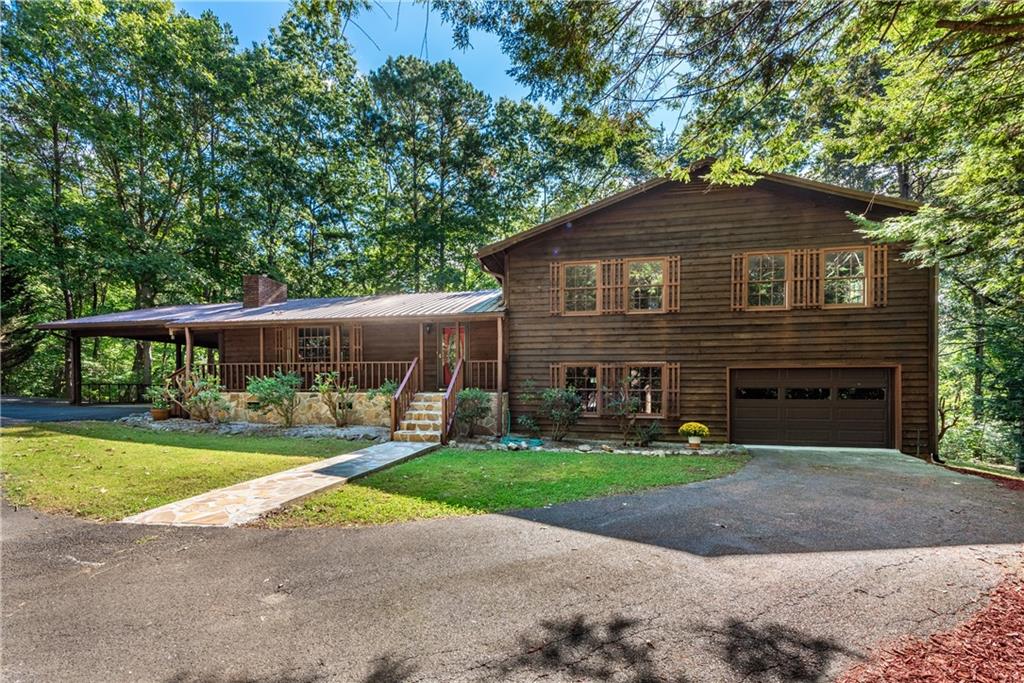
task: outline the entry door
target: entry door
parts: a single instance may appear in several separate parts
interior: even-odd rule
[[[732,426],[731,438],[735,443],[823,446],[892,447],[892,423],[891,370],[887,368],[765,368],[734,370],[731,379],[730,411]]]
[[[465,336],[466,328],[462,326],[442,327],[441,348],[441,364],[443,368],[443,385],[447,388],[459,359],[464,358],[465,354]]]

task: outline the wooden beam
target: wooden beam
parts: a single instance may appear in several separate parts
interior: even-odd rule
[[[262,374],[265,360],[265,328],[260,326],[259,331],[259,355],[260,371]]]
[[[425,386],[424,378],[425,380],[424,370],[425,362],[424,355],[425,351],[424,344],[424,323],[420,322],[418,327],[419,327],[418,355],[419,361],[418,367],[419,379],[419,385],[422,390]]]
[[[497,417],[497,436],[502,436],[503,432],[503,416],[504,412],[503,407],[504,371],[504,331],[503,318],[499,317],[496,321],[497,329]]]
[[[191,329],[185,326],[184,330],[186,342],[185,347],[185,357],[186,377],[190,379],[192,372],[192,367],[194,359],[194,349],[192,339]]]
[[[175,342],[175,370],[183,369],[184,365],[183,350],[183,345],[179,342]]]
[[[82,375],[81,352],[81,337],[76,334],[71,336],[71,375],[69,378],[69,398],[71,403],[79,406],[82,402]]]

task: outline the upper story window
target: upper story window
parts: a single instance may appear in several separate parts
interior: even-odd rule
[[[680,310],[681,257],[677,256],[609,259],[585,261],[550,262],[550,311],[552,315],[579,315],[676,312]]]
[[[764,309],[771,308],[786,308],[788,304],[788,292],[787,253],[777,253],[751,254],[746,256],[746,273],[747,277],[746,298],[747,307]]]
[[[824,249],[794,249],[771,252],[753,252],[732,255],[731,310],[775,310],[832,308],[882,307],[887,305],[888,281],[888,245],[858,245]]]
[[[568,313],[596,313],[598,309],[599,283],[599,262],[588,262],[586,263],[573,263],[565,264],[563,270],[563,312]]]
[[[868,275],[867,258],[867,250],[862,249],[824,250],[823,255],[824,260],[823,273],[824,285],[823,300],[825,306],[863,306],[867,304],[867,279]]]
[[[331,358],[331,332],[329,327],[299,327],[297,333],[299,361],[308,362],[329,362]]]
[[[627,262],[628,278],[628,310],[632,312],[659,312],[664,310],[665,261],[660,260],[631,260]]]

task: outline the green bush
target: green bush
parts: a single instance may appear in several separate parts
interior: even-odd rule
[[[539,417],[550,422],[552,427],[551,438],[556,441],[560,441],[565,438],[571,429],[580,419],[583,409],[580,397],[574,389],[566,388],[549,388],[542,391],[540,395]]]
[[[299,403],[298,391],[301,386],[302,381],[300,376],[294,373],[283,373],[279,369],[270,377],[249,377],[247,381],[247,391],[260,405],[262,409],[268,412],[276,412],[281,418],[284,426],[291,427],[294,422],[294,415]]]
[[[525,413],[519,415],[516,419],[516,423],[520,430],[531,436],[537,437],[540,433],[540,426],[533,414]]]
[[[358,387],[353,382],[343,386],[338,382],[338,372],[318,373],[314,380],[312,388],[319,396],[321,401],[328,410],[334,421],[336,427],[344,427],[347,423],[352,394],[358,392]]]
[[[631,438],[636,435],[636,422],[641,403],[638,398],[630,394],[628,381],[624,381],[613,391],[606,391],[605,411],[614,418],[621,434],[623,445],[628,445]]]
[[[465,388],[458,393],[457,400],[456,419],[467,437],[472,438],[479,423],[491,413],[491,394],[479,388]]]
[[[146,399],[150,402],[153,408],[158,409],[168,409],[172,406],[173,399],[171,391],[168,387],[159,385],[151,385],[146,390],[145,395]]]
[[[230,410],[230,405],[220,393],[224,388],[219,383],[219,379],[202,371],[193,371],[181,386],[180,398],[181,404],[189,413],[192,419],[207,421],[213,423],[217,423],[222,415]]]
[[[375,400],[379,398],[385,398],[389,401],[398,389],[399,384],[396,380],[387,379],[377,388],[369,389],[366,394],[370,400]]]
[[[646,424],[638,425],[635,429],[635,441],[638,446],[647,446],[661,437],[661,424],[657,420]]]

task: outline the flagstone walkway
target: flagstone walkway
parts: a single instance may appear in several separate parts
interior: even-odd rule
[[[124,519],[122,523],[181,526],[215,526],[228,527],[244,524],[295,501],[340,485],[356,477],[363,476],[383,468],[424,454],[440,446],[432,443],[387,442],[352,452],[208,492],[133,515]]]

